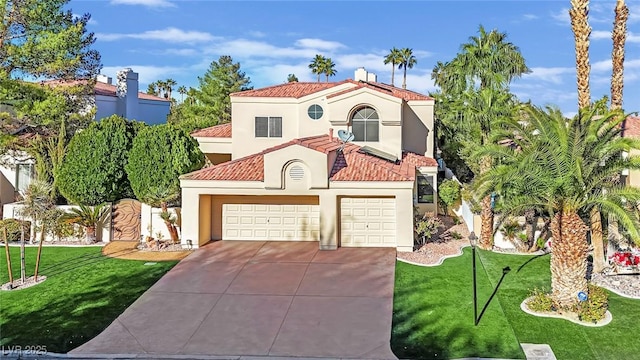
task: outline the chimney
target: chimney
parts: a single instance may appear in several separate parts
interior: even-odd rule
[[[96,78],[96,81],[103,83],[105,83],[111,85],[112,83],[112,78],[102,74],[98,74]]]
[[[128,119],[137,119],[138,115],[138,107],[139,103],[138,94],[139,90],[138,79],[138,73],[133,72],[131,68],[125,68],[117,73],[117,85],[116,93],[118,97],[118,114]]]
[[[377,82],[377,75],[374,73],[367,73],[367,81],[370,82]]]
[[[334,130],[335,129],[331,128],[329,130],[329,139],[332,143],[333,141],[333,134]]]
[[[361,67],[355,70],[354,79],[356,81],[367,81],[367,72],[365,68],[363,67]]]

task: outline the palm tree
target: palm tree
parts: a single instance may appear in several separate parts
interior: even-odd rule
[[[104,224],[109,214],[110,206],[104,204],[92,207],[85,205],[81,205],[77,208],[72,208],[69,213],[63,215],[61,220],[70,224],[77,224],[83,226],[86,232],[86,241],[90,244],[96,242],[96,228]]]
[[[161,80],[157,80],[159,81],[156,81],[156,84],[158,92],[157,96],[162,96],[166,98],[167,98],[166,90],[167,86],[166,87],[166,82]]]
[[[173,87],[174,87],[178,84],[177,83],[174,79],[169,78],[164,81],[165,89],[165,98],[170,99],[171,100]]]
[[[151,95],[158,96],[158,94],[157,83],[155,82],[148,84],[147,90],[147,94]]]
[[[328,82],[330,76],[335,76],[337,72],[335,69],[335,63],[333,62],[331,58],[325,58],[321,68],[326,77],[326,82]]]
[[[617,111],[622,109],[623,97],[623,80],[626,34],[626,23],[628,18],[629,12],[628,8],[623,0],[617,0],[615,10],[615,17],[612,35],[613,44],[612,55],[611,99],[611,110]],[[602,231],[601,218],[601,214],[596,211],[592,211],[592,237],[591,237],[593,249],[593,271],[597,273],[602,272],[606,267],[605,259],[606,257]],[[616,224],[614,220],[610,218],[608,231],[610,236],[617,236],[618,233]]]
[[[152,188],[150,191],[150,197],[146,201],[152,206],[161,208],[161,213],[160,215],[164,222],[168,230],[173,243],[178,243],[179,241],[176,223],[177,219],[168,212],[168,204],[176,200],[180,197],[180,189],[156,188]]]
[[[408,48],[404,48],[399,50],[400,51],[399,56],[400,62],[398,63],[399,69],[404,69],[403,83],[402,87],[406,90],[406,78],[407,68],[412,69],[417,62],[417,60],[413,54],[412,49]]]
[[[384,59],[384,63],[385,65],[391,63],[392,65],[391,87],[392,86],[394,86],[394,82],[395,68],[402,60],[401,53],[399,49],[395,47],[393,47]]]
[[[288,83],[294,82],[298,82],[299,81],[296,75],[292,73],[288,75],[287,80]]]
[[[180,86],[177,91],[181,96],[181,103],[185,102],[184,101],[184,95],[188,94],[187,93],[187,88],[184,86]]]
[[[495,29],[488,32],[480,25],[479,35],[470,37],[468,43],[462,44],[460,53],[451,61],[437,64],[432,73],[435,84],[441,88],[444,95],[458,99],[464,109],[464,101],[460,100],[462,94],[471,91],[481,91],[485,89],[497,89],[501,91],[506,91],[510,82],[525,73],[530,72],[518,47],[507,41],[507,34],[499,32]],[[488,196],[482,199],[482,211],[481,215],[482,229],[480,238],[480,247],[489,248],[493,245],[493,212],[491,208],[491,198]],[[479,164],[478,170],[480,175],[493,166],[490,157],[476,161],[466,161],[470,168]],[[490,114],[491,108],[477,108],[478,113],[486,112]],[[485,138],[475,138],[482,141],[479,145],[476,141],[475,146],[484,144],[489,137],[488,133]]]
[[[504,139],[509,139],[516,144],[516,148],[493,145],[482,147],[479,155],[501,158],[502,162],[476,178],[476,190],[482,195],[487,195],[511,183],[518,184],[524,191],[510,191],[501,194],[501,201],[505,216],[522,213],[526,209],[534,208],[549,213],[553,238],[551,260],[551,271],[552,299],[558,308],[570,308],[578,302],[577,293],[588,291],[586,278],[588,245],[587,238],[588,228],[581,216],[588,213],[595,207],[615,218],[629,233],[633,239],[639,239],[640,223],[631,208],[636,206],[640,200],[640,189],[622,185],[609,180],[623,169],[640,169],[640,158],[635,156],[624,159],[619,156],[619,152],[640,149],[640,141],[619,136],[622,129],[621,124],[624,119],[618,112],[609,112],[597,118],[595,107],[581,110],[579,115],[571,119],[566,119],[559,109],[549,108],[545,110],[530,106],[526,111],[526,121],[514,118],[505,122]]]
[[[324,72],[323,70],[326,59],[325,57],[319,54],[316,54],[314,58],[310,64],[308,66],[311,70],[312,73],[317,75],[317,82],[320,82],[320,75]]]
[[[589,50],[589,37],[591,32],[591,28],[588,23],[588,8],[589,0],[571,0],[572,7],[569,11],[573,33],[574,33],[576,58],[577,83],[578,95],[578,108],[583,109],[589,106],[591,102],[590,95],[590,90],[589,79],[590,73]]]
[[[39,266],[44,235],[46,231],[44,223],[42,220],[46,211],[53,207],[52,190],[52,186],[46,182],[35,180],[29,184],[23,194],[21,214],[30,218],[31,222],[31,231],[32,235],[31,240],[35,239],[37,229],[38,221],[40,221],[42,234],[39,244],[36,262],[35,275],[36,282]],[[21,242],[21,276],[24,284],[26,277],[26,272],[24,260],[24,237]]]

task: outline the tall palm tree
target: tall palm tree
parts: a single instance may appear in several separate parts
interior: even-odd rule
[[[393,47],[384,59],[384,63],[385,65],[391,63],[392,65],[391,86],[394,86],[394,80],[396,64],[397,66],[402,60],[401,53],[399,49],[395,47]]]
[[[165,89],[165,98],[170,99],[171,100],[173,87],[174,87],[178,84],[177,83],[174,79],[169,78],[164,81]]]
[[[612,35],[613,48],[612,53],[611,101],[611,105],[610,109],[614,111],[622,109],[623,97],[623,80],[626,34],[626,23],[628,18],[629,12],[628,8],[623,0],[617,0],[615,10],[615,17]],[[593,271],[597,273],[604,271],[606,265],[605,260],[606,256],[602,232],[601,215],[593,211],[592,235],[593,257]],[[610,219],[608,232],[610,236],[614,236],[618,233],[617,229],[617,225],[613,219]]]
[[[156,81],[157,91],[158,89],[158,95],[156,96],[162,96],[166,98],[167,98],[166,93],[166,82],[161,80],[157,80],[159,81]]]
[[[571,0],[571,8],[569,11],[572,28],[574,34],[576,58],[577,87],[578,93],[578,108],[583,109],[589,106],[591,102],[590,95],[590,87],[589,80],[590,72],[589,51],[591,27],[588,22],[588,10],[589,0]]]
[[[187,88],[184,86],[179,86],[177,90],[178,92],[181,96],[181,103],[185,102],[184,101],[184,95],[188,94],[187,93]]]
[[[335,69],[336,64],[333,62],[331,58],[325,58],[321,68],[323,74],[324,73],[326,77],[326,82],[328,82],[330,76],[335,76],[337,72]]]
[[[588,246],[587,237],[588,228],[581,216],[596,207],[615,218],[629,233],[634,240],[639,239],[640,225],[636,214],[630,210],[640,202],[640,189],[626,186],[608,180],[623,169],[640,169],[640,158],[635,155],[623,160],[619,155],[620,151],[640,150],[640,141],[619,136],[623,119],[617,112],[609,112],[598,118],[594,108],[582,109],[580,114],[572,119],[566,119],[559,109],[542,109],[531,107],[526,110],[526,121],[515,118],[505,122],[504,139],[508,138],[517,145],[517,151],[511,147],[492,145],[480,149],[481,156],[499,157],[503,161],[476,179],[476,190],[485,196],[512,183],[532,191],[510,191],[501,194],[502,207],[506,215],[519,214],[526,209],[535,208],[550,214],[553,238],[551,260],[551,296],[557,307],[570,308],[578,302],[578,292],[588,292],[586,279]]]
[[[317,82],[320,82],[320,76],[323,72],[323,68],[326,61],[326,58],[320,54],[316,54],[314,58],[310,64],[308,66],[311,70],[312,73],[317,75]]]
[[[402,84],[403,89],[406,89],[406,77],[407,69],[411,69],[417,64],[417,60],[413,54],[412,49],[408,48],[404,48],[399,50],[400,51],[399,55],[400,61],[398,64],[398,68],[403,70],[403,86]]]
[[[158,96],[157,82],[154,82],[149,84],[148,85],[146,93],[150,95],[153,95]]]
[[[472,91],[483,91],[483,89],[497,89],[501,91],[506,91],[510,82],[523,74],[530,72],[518,47],[507,41],[507,33],[502,33],[495,29],[488,32],[480,25],[479,35],[470,37],[468,43],[462,44],[460,53],[451,61],[444,63],[438,62],[432,73],[432,78],[445,96],[452,97],[458,100],[464,110],[464,103],[462,94]],[[493,212],[491,208],[491,199],[489,195],[481,201],[482,209],[481,215],[482,229],[480,238],[480,247],[489,248],[493,246]],[[486,158],[476,161],[467,159],[467,164],[472,168],[479,165],[478,171],[480,175],[492,167],[491,158]],[[476,138],[475,147],[486,142],[488,138]],[[485,112],[490,113],[490,108],[477,109],[479,113]],[[492,127],[486,127],[489,131]]]

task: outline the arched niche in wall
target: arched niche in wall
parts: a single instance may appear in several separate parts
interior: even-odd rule
[[[309,167],[303,161],[299,160],[292,160],[286,164],[283,168],[283,178],[284,188],[288,190],[307,190],[311,188],[311,173]]]

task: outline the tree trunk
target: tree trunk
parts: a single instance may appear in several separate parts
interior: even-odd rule
[[[41,235],[39,243],[36,261],[34,275],[34,279],[37,283],[39,268],[39,266],[41,257],[42,247],[44,241],[45,233],[45,228],[43,223]]]
[[[393,88],[394,84],[394,80],[395,70],[395,65],[397,64],[393,63],[392,64],[392,68],[391,85]]]
[[[591,102],[590,95],[590,87],[589,82],[590,74],[589,51],[590,37],[591,29],[588,23],[588,0],[571,0],[572,7],[569,11],[573,33],[574,33],[576,61],[578,100],[578,108],[583,109],[589,106]]]
[[[96,239],[96,227],[94,226],[87,226],[85,227],[86,235],[86,240],[88,244],[91,244],[95,243]]]
[[[591,243],[593,247],[593,272],[600,273],[604,270],[605,266],[605,261],[604,246],[603,237],[602,220],[601,215],[598,209],[595,207],[590,210],[591,234]]]
[[[627,28],[626,23],[628,18],[629,12],[628,8],[623,0],[617,0],[615,10],[615,16],[614,25],[612,33],[613,48],[612,53],[612,67],[611,90],[611,110],[618,110],[622,108],[623,100],[623,87],[624,83],[623,78],[625,53],[626,33]]]
[[[491,207],[491,197],[489,195],[482,199],[481,206],[482,206],[481,215],[481,222],[480,247],[486,250],[492,249],[494,243],[493,234],[494,217],[493,210]],[[480,174],[484,173],[490,169],[491,164],[491,160],[487,158],[481,159],[480,170]]]
[[[529,209],[524,212],[525,222],[525,233],[527,237],[527,242],[526,246],[528,250],[534,248],[536,243],[535,234],[536,227],[537,221],[535,210]]]
[[[5,253],[7,261],[8,272],[9,278],[9,283],[13,284],[13,275],[11,263],[10,248],[9,248],[7,232],[6,227],[4,228],[3,229],[3,238],[5,245]]]
[[[578,292],[587,292],[587,281],[586,277],[588,245],[586,239],[587,227],[575,211],[566,210],[555,215],[551,223],[551,228],[553,236],[551,260],[551,282],[552,292],[551,296],[555,305],[559,308],[569,308],[578,302]]]
[[[164,222],[167,228],[171,238],[172,243],[174,243],[174,244],[179,242],[177,230],[174,224],[173,224],[169,221],[163,219]],[[166,202],[162,202],[161,205],[161,211],[164,213],[168,213],[168,209],[167,204]]]
[[[480,247],[483,249],[488,250],[492,249],[493,245],[493,230],[494,216],[493,212],[491,208],[491,196],[487,196],[482,199],[481,222],[481,228]]]
[[[405,89],[406,89],[406,74],[407,70],[405,65],[404,70],[403,75],[404,73],[403,79],[403,83],[402,88]]]

